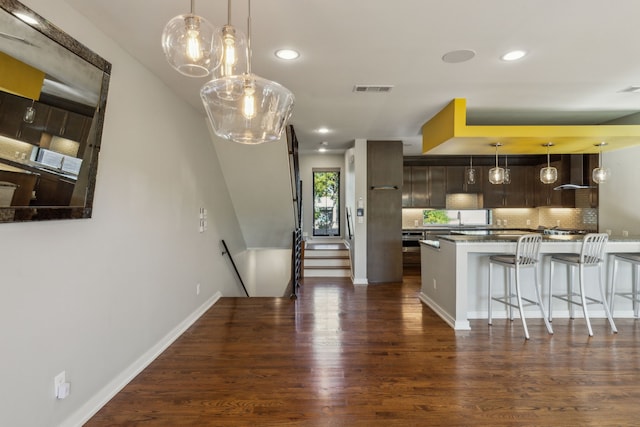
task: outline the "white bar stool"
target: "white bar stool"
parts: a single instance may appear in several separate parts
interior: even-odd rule
[[[640,301],[640,253],[617,253],[615,254],[611,254],[613,258],[613,269],[610,296],[610,310],[612,314],[614,311],[614,300],[616,295],[622,297],[626,298],[631,300],[635,318],[639,317]],[[620,262],[626,262],[631,264],[632,272],[632,287],[631,292],[620,292],[616,293],[616,280],[618,264]]]
[[[574,312],[573,305],[578,305],[582,307],[588,330],[589,336],[593,336],[593,332],[588,314],[587,304],[595,303],[602,304],[610,324],[613,332],[618,333],[607,302],[603,285],[602,274],[602,268],[604,257],[604,252],[609,236],[605,233],[591,233],[584,236],[580,254],[553,254],[550,258],[549,295],[549,321],[552,321],[552,296],[567,302],[569,307],[570,317],[574,319]],[[585,267],[597,267],[601,298],[600,300],[586,296],[584,287],[585,279]],[[553,295],[553,281],[554,264],[557,263],[563,264],[567,266],[567,294]],[[574,270],[576,267],[579,271],[579,286],[578,293],[574,292],[573,282]],[[579,301],[573,298],[580,297]]]
[[[524,306],[537,305],[540,309],[549,334],[554,334],[546,314],[542,302],[538,277],[538,266],[540,245],[542,238],[540,234],[527,234],[518,238],[515,254],[494,255],[489,257],[488,324],[492,325],[492,301],[496,301],[506,305],[508,309],[509,320],[513,320],[513,308],[517,308],[519,311],[524,330],[525,338],[529,340],[529,334],[525,318]],[[506,285],[505,295],[496,297],[492,295],[492,270],[494,265],[498,265],[503,267],[508,275],[508,279]],[[534,286],[537,302],[521,296],[521,287],[520,270],[523,268],[532,268],[534,273]],[[512,272],[515,274],[515,290],[513,289]],[[528,304],[523,304],[524,299]]]

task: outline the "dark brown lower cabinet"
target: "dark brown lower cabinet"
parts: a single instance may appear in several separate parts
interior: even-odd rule
[[[69,206],[75,184],[72,182],[57,178],[50,178],[43,175],[39,179],[35,191],[36,198],[31,203],[32,206]]]

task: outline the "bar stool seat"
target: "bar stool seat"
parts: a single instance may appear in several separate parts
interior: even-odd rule
[[[549,293],[549,321],[552,321],[552,296],[567,302],[569,307],[570,318],[574,319],[574,305],[581,306],[587,326],[589,336],[593,336],[593,333],[586,305],[595,303],[602,304],[613,332],[618,333],[611,314],[609,305],[606,299],[602,277],[602,268],[605,248],[608,241],[608,235],[605,233],[591,233],[585,235],[582,245],[580,254],[553,254],[550,258]],[[597,267],[601,300],[586,296],[584,287],[585,281],[585,267]],[[567,266],[567,294],[553,294],[553,281],[554,265],[559,263]],[[575,269],[579,270],[579,283],[578,292],[574,292],[573,279]]]
[[[610,311],[614,313],[614,300],[616,296],[619,296],[631,300],[635,318],[639,317],[640,305],[640,253],[616,253],[611,255],[613,258],[613,269],[611,283],[610,298]],[[632,283],[631,292],[616,292],[617,279],[616,281],[618,265],[619,262],[626,262],[631,264],[632,272]]]
[[[523,327],[526,340],[530,338],[526,322],[524,310],[525,306],[535,305],[539,306],[541,313],[549,334],[553,334],[553,330],[547,318],[541,297],[538,278],[538,264],[540,244],[542,239],[541,234],[528,234],[520,237],[517,242],[515,254],[504,254],[494,255],[489,257],[488,323],[492,325],[492,301],[500,302],[508,307],[509,318],[513,321],[513,308],[518,308]],[[508,274],[505,295],[494,297],[492,289],[492,271],[494,265],[498,265],[504,268],[506,274]],[[521,295],[521,282],[520,273],[522,268],[529,268],[533,269],[534,275],[534,287],[537,301],[526,298]],[[512,279],[512,275],[515,275],[515,289]],[[524,300],[528,304],[523,304]]]

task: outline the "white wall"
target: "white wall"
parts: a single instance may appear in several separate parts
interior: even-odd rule
[[[1,359],[0,426],[36,426],[77,425],[158,350],[219,295],[242,295],[228,260],[221,255],[219,243],[222,238],[239,251],[246,249],[202,113],[192,109],[173,94],[153,75],[61,0],[24,0],[27,5],[113,63],[113,67],[92,219],[30,223],[0,224],[0,263],[3,273],[0,307],[0,340],[3,349]],[[53,396],[53,377],[64,369],[71,384],[71,396],[59,402]],[[198,233],[198,208],[207,207],[210,225],[206,233]],[[196,296],[196,283],[201,283],[201,294]]]
[[[354,212],[354,222],[353,263],[353,283],[359,285],[364,285],[368,284],[367,271],[367,224],[366,220],[367,200],[367,139],[356,139],[354,149],[354,170],[355,172],[354,193],[356,208],[358,207],[359,200],[361,199],[364,206],[365,212],[361,222],[357,216],[357,212]]]
[[[611,170],[610,180],[605,183],[600,184],[599,193],[599,231],[610,229],[613,235],[620,235],[624,229],[631,235],[640,236],[640,197],[638,197],[638,183],[640,183],[640,170],[638,166],[640,159],[640,147],[633,147],[624,149],[603,153],[603,165]]]
[[[291,248],[295,219],[288,153],[285,133],[279,141],[256,145],[240,144],[214,137],[214,145],[219,157],[225,182],[230,192],[232,201],[247,247],[252,248]]]
[[[307,233],[309,239],[313,238],[313,169],[339,169],[341,182],[340,195],[341,202],[340,213],[341,235],[343,238],[346,234],[345,199],[345,188],[344,181],[345,177],[344,170],[344,158],[343,154],[339,154],[317,153],[318,154],[299,154],[300,177],[302,181],[303,197],[303,233]]]

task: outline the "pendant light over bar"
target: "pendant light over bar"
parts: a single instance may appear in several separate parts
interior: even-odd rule
[[[610,170],[603,167],[602,158],[602,147],[607,145],[607,142],[602,142],[594,145],[599,148],[599,160],[598,167],[593,170],[592,174],[592,178],[595,183],[600,184],[606,182],[610,175]]]
[[[182,74],[191,77],[206,77],[219,67],[222,55],[222,42],[219,30],[208,21],[194,13],[195,0],[191,0],[191,8],[190,13],[176,16],[167,23],[162,34],[162,46],[167,60],[172,67]]]
[[[502,144],[498,142],[499,143],[492,144],[495,148],[495,153],[496,163],[495,167],[491,168],[489,171],[489,182],[493,184],[503,184],[504,180],[504,175],[505,171],[503,167],[499,167],[498,162],[498,147],[502,146]]]
[[[471,155],[470,158],[470,164],[468,168],[466,168],[465,173],[466,183],[470,185],[472,185],[476,183],[476,178],[477,174],[475,168],[473,168],[473,159]]]
[[[240,75],[226,76],[212,80],[204,85],[201,90],[200,95],[214,131],[220,137],[244,144],[258,144],[279,139],[291,114],[294,101],[294,96],[289,90],[277,83],[260,77],[252,73],[251,66],[251,0],[249,2],[247,41],[247,72]]]
[[[511,179],[510,170],[508,167],[508,155],[505,155],[505,159],[504,178],[503,183],[505,184],[509,184],[511,183]]]
[[[221,65],[214,74],[218,77],[223,77],[243,74],[247,71],[248,51],[246,35],[231,25],[231,0],[228,0],[228,9],[227,24],[223,26],[221,31],[222,49],[222,58]]]
[[[556,168],[550,166],[550,147],[554,145],[553,143],[549,142],[542,145],[547,147],[547,166],[540,170],[540,181],[545,184],[551,184],[557,181],[558,176],[558,172]]]

